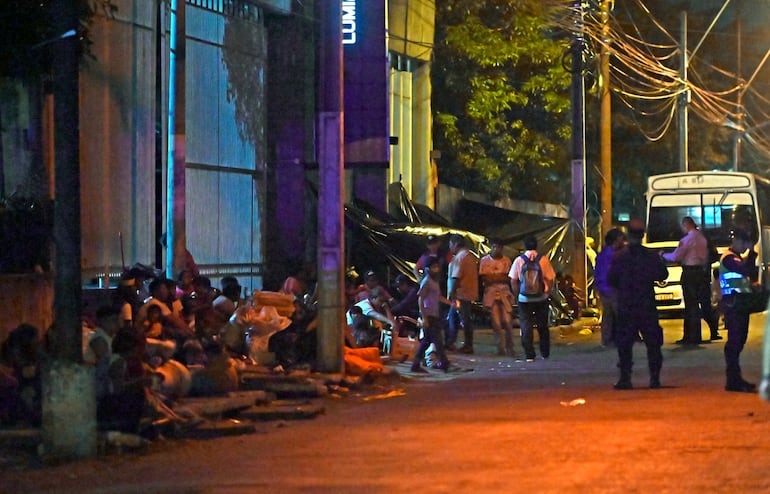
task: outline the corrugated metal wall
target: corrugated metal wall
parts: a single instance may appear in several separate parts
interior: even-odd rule
[[[265,158],[264,119],[264,75],[266,55],[264,18],[259,8],[250,5],[232,10],[230,18],[220,8],[212,9],[188,4],[186,14],[187,31],[186,88],[186,222],[187,248],[216,284],[219,275],[236,275],[245,287],[261,287],[263,191],[263,173]],[[107,264],[115,274],[121,265],[118,231],[123,233],[126,264],[155,262],[155,27],[156,17],[155,2],[140,0],[118,0],[118,12],[113,19],[100,18],[93,27],[95,61],[88,62],[81,75],[81,131],[83,222],[83,269],[85,278],[98,274]],[[254,82],[237,95],[239,88],[229,84],[234,68],[225,66],[224,50],[236,50]],[[168,73],[167,14],[163,8],[163,114],[167,115]],[[251,107],[249,132],[236,115],[237,99],[246,97]],[[228,28],[250,33],[246,41],[225,47],[225,40],[241,39],[227,35]],[[163,161],[165,165],[167,120],[163,119]]]
[[[119,232],[123,233],[126,263],[140,262],[153,263],[154,255],[155,70],[155,18],[154,2],[122,0],[115,2],[119,9],[113,19],[98,18],[91,29],[93,59],[86,60],[80,75],[81,116],[80,121],[82,222],[82,266],[86,279],[108,265],[117,271],[121,263]]]

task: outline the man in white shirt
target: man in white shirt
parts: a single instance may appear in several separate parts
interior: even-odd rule
[[[478,299],[478,259],[467,247],[465,238],[459,234],[454,234],[450,237],[449,244],[450,251],[454,256],[448,267],[447,297],[452,303],[448,316],[449,325],[446,337],[446,349],[453,349],[456,341],[459,328],[463,327],[464,339],[463,346],[456,351],[466,354],[474,353],[473,342],[473,330],[471,318],[471,311],[472,303]]]
[[[555,273],[552,265],[547,257],[538,253],[537,248],[537,239],[530,235],[524,241],[525,252],[514,260],[509,275],[512,291],[518,301],[521,336],[522,345],[528,362],[534,362],[536,356],[533,341],[533,328],[537,327],[539,338],[539,347],[542,358],[547,359],[550,355],[550,336],[548,322],[548,316],[550,295],[555,279]],[[529,263],[537,264],[541,274],[542,289],[539,293],[529,294],[525,293],[527,289],[523,285],[522,280],[525,267]]]
[[[680,264],[682,268],[681,283],[685,308],[683,324],[683,336],[676,344],[695,345],[705,342],[701,337],[701,319],[705,320],[710,328],[711,340],[719,340],[723,338],[718,334],[718,321],[711,304],[711,267],[709,261],[709,251],[707,239],[698,228],[693,218],[686,216],[681,221],[681,227],[685,235],[680,241],[674,252],[662,254],[663,260]]]

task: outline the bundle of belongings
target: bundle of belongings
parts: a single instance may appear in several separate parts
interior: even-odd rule
[[[248,356],[258,363],[267,363],[266,360],[271,360],[268,349],[269,340],[272,335],[287,328],[292,322],[290,318],[279,313],[275,306],[264,305],[258,310],[252,306],[246,305],[238,308],[225,326],[221,330],[220,335],[222,343],[231,351]]]

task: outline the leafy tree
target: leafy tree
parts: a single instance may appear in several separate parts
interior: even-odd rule
[[[19,77],[26,78],[38,76],[47,72],[50,68],[50,44],[65,33],[55,32],[52,16],[52,0],[5,0],[0,3],[0,24],[3,28],[0,32],[0,44],[3,48],[0,52],[0,77]],[[91,42],[89,36],[89,24],[94,15],[101,10],[111,16],[118,8],[109,0],[73,0],[79,21],[79,26],[73,26],[80,40],[81,54],[87,54]]]
[[[435,113],[435,147],[443,152],[439,172],[442,181],[468,190],[486,191],[494,197],[512,197],[553,202],[566,201],[570,188],[564,186],[563,179],[568,176],[571,126],[570,77],[560,63],[569,44],[564,33],[547,28],[548,8],[539,0],[484,0],[469,2],[462,0],[449,0],[437,3],[436,35],[433,80],[433,106]]]

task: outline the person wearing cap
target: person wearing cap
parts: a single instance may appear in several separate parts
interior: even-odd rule
[[[704,319],[710,328],[711,340],[719,340],[723,338],[718,334],[718,320],[711,305],[711,268],[709,260],[709,252],[708,241],[704,235],[698,228],[692,217],[686,216],[681,220],[681,228],[684,234],[674,252],[661,254],[665,261],[681,264],[682,270],[681,281],[684,304],[683,337],[675,343],[696,345],[704,342],[701,337],[701,319]]]
[[[748,337],[750,310],[745,300],[752,295],[758,276],[756,263],[757,253],[753,248],[754,243],[748,233],[742,230],[738,230],[734,232],[731,246],[721,255],[719,270],[719,282],[722,296],[721,303],[724,312],[725,326],[728,332],[727,339],[724,349],[724,355],[726,366],[726,381],[725,390],[737,392],[755,392],[757,388],[755,384],[745,381],[742,376],[739,358]]]
[[[430,258],[434,257],[439,260],[439,267],[441,272],[445,275],[447,266],[452,259],[452,253],[442,254],[441,251],[441,238],[437,235],[428,235],[426,242],[427,249],[420,257],[414,265],[414,275],[419,283],[425,276],[426,271]]]
[[[491,325],[495,333],[497,348],[497,354],[501,356],[515,356],[513,338],[513,323],[512,319],[513,297],[510,286],[510,279],[508,274],[512,266],[512,260],[503,254],[503,243],[500,239],[491,240],[491,251],[479,261],[479,277],[484,287],[483,304],[490,312]]]
[[[663,342],[663,332],[659,322],[654,289],[655,282],[665,280],[668,274],[666,266],[658,254],[642,245],[642,239],[644,235],[644,225],[639,219],[632,219],[628,226],[628,247],[620,253],[610,266],[607,278],[610,285],[615,289],[617,318],[614,330],[614,337],[619,359],[620,379],[613,385],[616,390],[627,390],[633,388],[631,378],[633,363],[633,346],[640,333],[646,346],[649,371],[649,387],[653,389],[661,388],[660,375],[663,359],[661,349]]]

